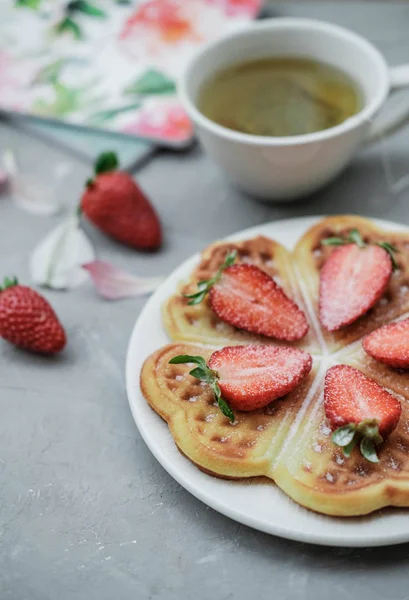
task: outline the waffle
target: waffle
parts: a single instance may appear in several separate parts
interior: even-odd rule
[[[319,272],[326,260],[335,248],[331,246],[322,246],[321,241],[329,237],[336,236],[345,237],[353,229],[358,229],[365,242],[372,243],[380,241],[386,241],[396,246],[399,252],[395,257],[398,268],[393,274],[386,290],[373,309],[352,324],[332,333],[322,331],[327,347],[333,352],[357,340],[382,325],[406,313],[409,309],[409,238],[408,234],[386,232],[375,226],[370,220],[355,216],[338,216],[321,220],[318,224],[311,228],[300,240],[293,251],[293,259],[296,271],[300,277],[302,286],[308,298],[308,302],[318,319]]]
[[[402,404],[402,414],[397,428],[378,451],[380,462],[376,464],[370,463],[362,457],[357,448],[347,460],[341,449],[334,445],[330,438],[331,432],[326,423],[323,402],[323,379],[320,380],[314,402],[309,403],[308,408],[297,429],[287,443],[274,470],[274,478],[278,486],[294,500],[303,506],[318,512],[335,516],[353,516],[364,515],[386,506],[409,506],[409,389],[404,396],[398,396]]]
[[[283,246],[265,237],[260,236],[252,239],[240,242],[219,242],[212,245],[203,252],[200,263],[193,272],[187,282],[181,284],[177,292],[165,302],[162,313],[164,326],[171,340],[222,346],[253,343],[268,344],[281,344],[276,340],[251,334],[236,328],[222,321],[211,309],[206,298],[201,304],[194,306],[188,306],[188,300],[182,295],[191,293],[197,290],[197,282],[211,278],[223,263],[228,252],[237,251],[236,263],[244,262],[256,265],[270,275],[297,304],[305,313],[305,308],[302,297],[297,288],[294,274],[291,264],[291,255]],[[301,346],[313,353],[319,352],[320,348],[314,331],[312,327],[303,340],[296,345]]]
[[[367,514],[385,506],[409,506],[409,373],[391,369],[367,356],[362,349],[361,337],[383,324],[404,316],[409,310],[409,235],[383,232],[368,220],[352,216],[325,218],[305,234],[291,255],[280,245],[261,237],[243,242],[214,244],[203,253],[201,261],[189,280],[165,305],[163,314],[167,331],[176,342],[158,350],[146,360],[141,373],[141,390],[152,408],[166,421],[180,451],[205,472],[221,477],[240,478],[264,476],[273,481],[294,501],[314,511],[335,516],[353,516]],[[177,354],[199,354],[208,359],[215,347],[248,342],[275,343],[237,330],[220,322],[207,304],[189,307],[180,294],[193,291],[195,282],[210,277],[224,260],[226,252],[237,248],[240,260],[252,262],[276,278],[289,296],[310,312],[311,333],[297,344],[305,350],[316,352],[311,373],[292,393],[262,409],[248,413],[237,412],[233,425],[221,413],[207,384],[199,382],[188,374],[189,365],[169,365],[169,360]],[[317,310],[318,302],[319,270],[334,248],[321,246],[321,240],[332,235],[344,235],[354,228],[358,229],[366,242],[389,241],[401,251],[396,257],[398,266],[382,298],[373,309],[355,323],[331,334],[320,330]],[[402,414],[397,428],[379,450],[380,463],[368,463],[355,448],[350,458],[346,459],[341,450],[332,443],[323,408],[323,392],[326,369],[335,364],[348,364],[360,370],[393,393],[402,402]],[[190,345],[192,340],[204,345]],[[301,289],[297,292],[296,281]]]
[[[202,469],[211,474],[231,478],[242,478],[263,475],[272,478],[272,466],[288,433],[291,425],[302,405],[306,400],[317,370],[317,362],[313,367],[311,373],[293,392],[261,409],[246,413],[235,411],[236,420],[232,424],[219,410],[209,386],[200,382],[188,374],[191,367],[185,364],[171,366],[168,361],[178,354],[201,355],[207,360],[212,352],[212,349],[185,344],[171,344],[157,351],[146,360],[141,373],[141,390],[151,406],[167,423],[177,445],[181,452]]]

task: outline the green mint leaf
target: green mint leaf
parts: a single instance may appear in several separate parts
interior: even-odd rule
[[[233,265],[237,256],[237,252],[238,251],[234,250],[233,251],[227,254],[223,267],[226,268]]]
[[[174,93],[176,90],[176,85],[174,81],[159,71],[152,69],[147,71],[132,84],[125,89],[125,94],[150,95],[157,95]]]
[[[348,445],[343,447],[343,452],[345,457],[349,458],[351,454],[352,451],[359,441],[358,436],[355,436],[352,441]]]
[[[354,230],[351,230],[348,236],[348,241],[352,243],[354,243],[358,245],[358,247],[363,248],[365,247],[365,244],[361,236],[361,235],[357,229],[352,229]]]
[[[334,431],[332,435],[332,439],[333,443],[340,447],[344,447],[349,445],[352,441],[356,433],[356,429],[357,429],[355,424],[351,423],[341,427]]]
[[[221,395],[221,390],[216,380],[212,385],[212,388],[216,398],[219,408],[224,416],[226,416],[231,422],[235,422],[235,416],[232,410],[227,402],[223,399]]]
[[[174,357],[168,362],[171,364],[175,364],[192,363],[196,364],[200,367],[205,368],[207,368],[206,362],[204,358],[200,356],[183,355],[179,355]]]
[[[357,430],[360,436],[370,439],[377,445],[382,443],[383,439],[379,432],[379,423],[377,419],[366,419],[360,423]]]
[[[325,246],[337,246],[344,245],[347,243],[342,238],[338,237],[330,237],[321,241],[321,244]]]
[[[100,154],[97,159],[95,163],[95,173],[98,174],[114,170],[119,167],[119,162],[117,156],[114,152],[105,152]]]
[[[70,33],[75,39],[80,40],[83,38],[82,32],[79,26],[72,18],[67,16],[55,26],[55,32],[58,34]]]
[[[106,13],[102,10],[96,6],[90,3],[85,0],[74,0],[69,2],[66,8],[67,12],[80,12],[87,15],[102,18],[106,18]]]
[[[216,381],[216,376],[213,371],[206,366],[205,368],[199,367],[197,367],[192,370],[191,370],[189,374],[198,379],[207,383],[212,384]]]
[[[374,442],[371,438],[363,437],[360,444],[360,450],[363,457],[367,460],[372,463],[378,463],[379,459],[377,455]]]
[[[394,253],[399,253],[399,251],[396,247],[391,244],[387,242],[380,242],[376,244],[385,250],[389,255],[392,263],[392,267],[394,271],[398,268],[398,265],[395,258]]]
[[[196,305],[201,303],[204,299],[208,291],[207,287],[204,289],[196,293],[188,295],[184,295],[184,297],[190,299],[190,300],[187,305]]]
[[[196,305],[202,302],[213,285],[219,281],[223,271],[227,268],[233,265],[237,255],[237,251],[235,250],[226,255],[225,260],[216,273],[214,277],[208,280],[202,280],[197,283],[198,289],[200,291],[190,294],[182,294],[186,298],[190,300],[187,305]]]

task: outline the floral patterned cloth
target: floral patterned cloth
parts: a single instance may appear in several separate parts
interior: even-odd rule
[[[74,0],[70,2],[59,0],[0,0],[0,109],[60,119],[66,122],[90,126],[143,137],[170,144],[186,144],[193,134],[191,124],[176,98],[176,82],[187,60],[199,45],[239,26],[245,21],[255,17],[260,9],[263,0]]]

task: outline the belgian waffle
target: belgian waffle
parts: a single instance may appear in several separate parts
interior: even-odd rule
[[[292,423],[308,394],[317,371],[317,362],[313,367],[311,373],[293,392],[263,408],[247,413],[237,411],[235,423],[231,423],[219,410],[209,386],[200,382],[189,375],[189,366],[185,364],[175,365],[168,364],[170,359],[179,354],[200,355],[207,360],[211,353],[212,349],[185,344],[171,344],[157,351],[146,360],[141,373],[141,390],[151,406],[168,424],[178,448],[191,460],[204,470],[218,476],[233,478],[241,478],[262,475],[272,478],[273,464],[287,435]]]
[[[167,300],[163,307],[163,323],[170,338],[174,341],[178,341],[216,345],[232,345],[252,343],[280,343],[275,340],[251,334],[233,327],[222,321],[211,309],[207,300],[196,306],[189,306],[188,301],[183,295],[196,291],[197,282],[211,278],[223,263],[228,252],[237,251],[236,263],[244,263],[254,264],[269,274],[283,289],[288,296],[294,300],[301,309],[305,309],[302,297],[297,287],[291,263],[291,255],[283,246],[265,237],[260,236],[255,238],[239,242],[217,242],[206,249],[202,254],[200,263],[193,272],[187,282],[182,283],[176,293]],[[302,341],[301,345],[313,353],[319,351],[319,345],[313,327]]]
[[[281,246],[265,238],[257,238],[243,242],[214,244],[204,252],[200,263],[189,280],[164,306],[164,319],[168,333],[177,342],[158,350],[146,360],[141,373],[141,389],[152,408],[167,421],[178,448],[201,469],[218,477],[241,478],[262,475],[272,480],[289,496],[303,506],[324,514],[341,516],[364,515],[385,506],[409,506],[409,373],[391,369],[366,355],[361,348],[361,337],[384,323],[403,316],[409,309],[409,235],[382,231],[368,220],[352,216],[325,218],[306,233],[297,245],[292,255]],[[311,334],[297,345],[315,354],[312,372],[292,393],[262,409],[248,413],[236,412],[236,421],[232,425],[220,412],[209,387],[190,376],[188,364],[169,365],[169,360],[177,354],[200,354],[207,359],[216,346],[249,342],[276,343],[241,332],[219,322],[207,304],[189,308],[180,294],[193,291],[195,283],[212,275],[224,260],[227,250],[238,249],[239,260],[252,262],[276,278],[289,296],[310,313]],[[399,248],[397,256],[398,269],[392,277],[383,297],[371,311],[353,324],[331,334],[320,330],[317,311],[320,268],[334,248],[321,246],[321,240],[333,235],[345,235],[356,227],[366,242],[387,241]],[[378,464],[367,463],[356,448],[349,459],[330,440],[331,431],[326,423],[323,405],[323,391],[326,368],[339,363],[349,364],[359,369],[385,387],[402,402],[402,415],[397,428],[380,448]],[[185,342],[192,340],[205,345],[193,346]],[[323,346],[319,349],[316,339],[321,339]],[[296,280],[302,290],[297,291]]]
[[[368,243],[375,243],[381,241],[386,241],[397,247],[399,252],[395,255],[398,268],[394,271],[388,286],[380,300],[373,309],[352,324],[332,333],[322,330],[325,341],[330,351],[334,351],[355,341],[382,325],[406,313],[409,309],[409,238],[407,234],[388,232],[382,230],[369,220],[355,216],[339,216],[324,219],[312,228],[300,239],[293,252],[293,260],[295,268],[301,279],[301,284],[308,298],[309,303],[318,319],[319,272],[328,257],[334,250],[334,246],[325,246],[321,244],[322,240],[334,236],[345,237],[353,229],[358,229],[364,241]]]

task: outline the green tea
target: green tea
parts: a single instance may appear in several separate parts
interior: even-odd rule
[[[324,63],[309,59],[285,57],[264,58],[234,65],[218,72],[210,79],[204,83],[199,92],[197,105],[200,111],[211,120],[230,129],[249,134],[264,136],[289,136],[307,134],[327,129],[340,124],[361,110],[363,103],[361,90],[349,75],[334,67]]]

